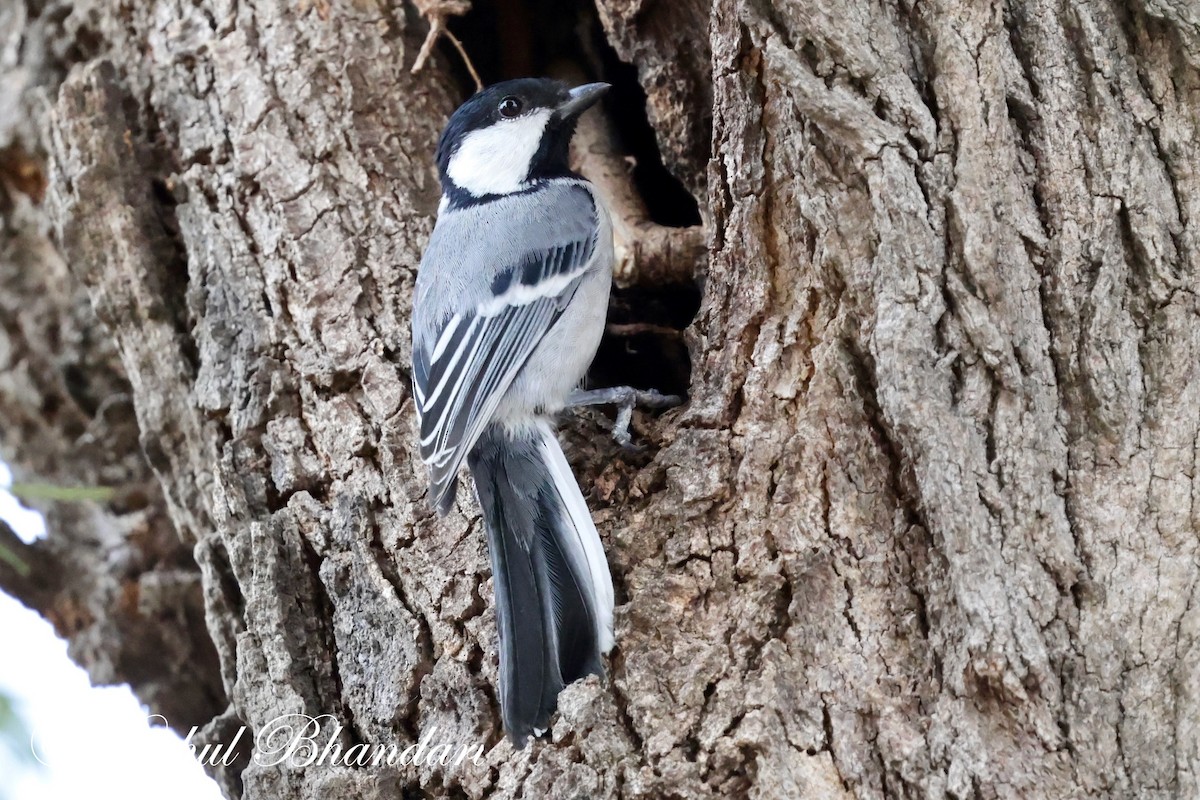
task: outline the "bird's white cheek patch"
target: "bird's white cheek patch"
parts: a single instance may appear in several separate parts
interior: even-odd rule
[[[503,120],[491,126],[468,133],[448,163],[448,175],[455,185],[476,196],[491,194],[506,194],[518,191],[523,187],[531,162],[539,147],[551,112],[543,110],[511,120]]]

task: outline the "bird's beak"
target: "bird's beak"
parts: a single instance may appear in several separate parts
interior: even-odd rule
[[[572,119],[577,117],[597,102],[601,96],[612,87],[606,83],[590,83],[571,89],[569,93],[569,99],[558,106],[556,110],[559,117],[563,119]]]

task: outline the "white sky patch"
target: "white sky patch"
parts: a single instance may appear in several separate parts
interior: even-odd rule
[[[40,514],[23,506],[19,500],[6,491],[12,484],[12,473],[5,464],[0,461],[0,520],[6,521],[18,536],[27,543],[45,536],[45,527],[44,522]]]
[[[85,672],[67,658],[65,641],[58,639],[49,623],[0,591],[0,690],[13,699],[18,715],[35,736],[40,757],[48,766],[11,764],[0,753],[0,795],[6,800],[75,800],[79,798],[117,796],[127,800],[159,800],[167,796],[181,800],[221,800],[221,794],[174,731],[148,724],[149,712],[140,705],[127,686],[92,688]],[[0,496],[0,515],[24,540],[30,540],[44,527],[40,515],[22,508],[6,493]],[[0,463],[0,487],[9,485],[9,470]]]
[[[447,169],[448,176],[455,185],[475,196],[491,194],[507,194],[518,191],[523,187],[531,162],[541,143],[542,136],[552,112],[546,108],[509,120],[502,120],[488,127],[473,131],[466,135],[450,160]]]

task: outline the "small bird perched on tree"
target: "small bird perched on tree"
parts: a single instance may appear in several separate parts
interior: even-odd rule
[[[438,146],[437,161],[443,194],[436,225],[419,267],[413,310],[413,385],[419,419],[421,456],[431,469],[431,499],[443,515],[454,502],[459,468],[465,459],[474,480],[488,535],[500,640],[500,695],[504,727],[517,748],[546,728],[562,687],[589,674],[603,674],[601,656],[613,646],[613,587],[602,543],[555,434],[552,417],[569,404],[595,354],[605,326],[613,262],[612,230],[608,211],[589,183],[570,171],[567,152],[578,118],[610,87],[599,82],[573,88],[548,79],[522,79],[497,84],[475,94],[452,115]]]

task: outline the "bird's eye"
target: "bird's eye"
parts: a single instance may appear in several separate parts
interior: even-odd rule
[[[514,96],[509,96],[502,99],[499,104],[498,109],[501,116],[507,118],[514,118],[520,113],[523,107],[522,101],[518,98]]]

